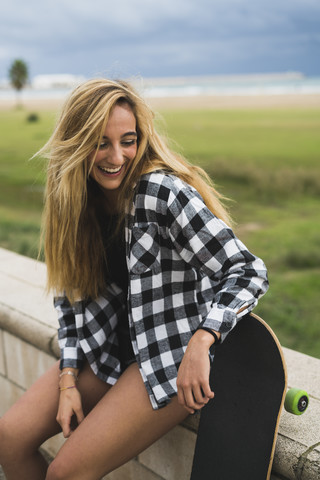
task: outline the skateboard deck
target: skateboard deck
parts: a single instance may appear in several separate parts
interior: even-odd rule
[[[216,396],[202,409],[200,420],[191,476],[191,480],[265,480],[270,478],[271,470],[280,415],[285,397],[287,382],[286,368],[280,344],[272,330],[264,321],[254,314],[248,314],[241,319],[222,344],[215,347],[213,364],[210,375],[210,385]]]

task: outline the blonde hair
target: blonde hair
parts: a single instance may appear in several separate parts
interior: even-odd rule
[[[179,155],[171,151],[166,142],[154,129],[153,112],[128,82],[103,79],[93,79],[82,84],[76,88],[65,103],[55,129],[50,139],[38,153],[48,159],[47,178],[43,224],[44,250],[47,267],[47,288],[58,293],[64,292],[72,302],[76,297],[87,298],[95,298],[105,287],[104,270],[104,249],[98,219],[99,204],[97,198],[99,191],[90,180],[90,173],[94,160],[90,163],[88,159],[92,152],[97,151],[108,121],[111,110],[118,103],[127,102],[135,115],[138,140],[137,154],[129,166],[119,192],[119,203],[123,221],[126,209],[133,195],[133,186],[143,174],[161,169],[172,173],[194,187],[199,192],[207,206],[215,215],[230,224],[230,217],[221,202],[221,196],[214,188],[207,174],[200,168],[190,164]]]

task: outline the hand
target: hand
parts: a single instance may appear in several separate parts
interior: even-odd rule
[[[210,333],[203,330],[198,330],[190,340],[179,369],[177,378],[178,400],[179,404],[183,405],[189,413],[193,414],[195,410],[199,410],[208,403],[208,401],[214,397],[214,393],[211,389],[209,384],[210,362],[208,351],[214,340]]]
[[[77,388],[69,388],[75,386],[75,378],[71,375],[64,375],[60,377],[60,382],[59,386],[61,390],[60,395],[58,411],[56,419],[60,425],[62,429],[64,437],[67,438],[71,435],[72,431],[71,422],[73,416],[75,415],[77,419],[78,424],[80,424],[84,418],[83,410],[82,407],[81,396]],[[65,371],[72,370],[77,378],[78,373],[77,369],[64,369]]]

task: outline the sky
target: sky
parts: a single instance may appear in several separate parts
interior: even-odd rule
[[[163,77],[265,73],[299,71],[308,76],[320,76],[320,0],[113,0],[11,0],[2,3],[0,19],[0,79],[7,78],[9,66],[15,58],[21,58],[27,63],[31,77],[42,74],[68,73],[90,77],[101,75],[126,78],[134,76],[151,77]]]

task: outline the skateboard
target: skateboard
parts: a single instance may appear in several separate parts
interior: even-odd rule
[[[210,375],[210,384],[215,396],[201,411],[198,433],[193,462],[191,480],[265,480],[270,478],[272,464],[281,411],[283,406],[291,413],[302,414],[308,406],[308,395],[305,391],[296,389],[287,390],[287,371],[280,343],[271,328],[258,316],[252,313],[243,317],[221,345],[215,346],[213,364]]]

